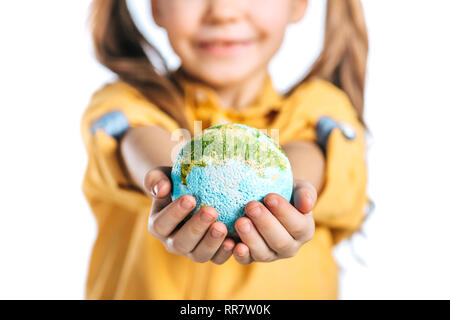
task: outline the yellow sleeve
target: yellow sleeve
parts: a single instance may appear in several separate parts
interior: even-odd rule
[[[350,236],[359,229],[364,219],[369,199],[366,194],[367,184],[365,132],[350,101],[345,93],[329,83],[321,80],[316,80],[302,86],[299,95],[296,119],[301,118],[301,127],[298,131],[298,137],[321,144],[325,153],[326,164],[325,173],[325,184],[313,210],[313,214],[316,224],[330,228],[335,243]],[[325,143],[321,143],[317,140],[323,140],[318,129],[318,123],[325,118],[330,119],[348,130],[336,127],[330,131]],[[350,140],[349,133],[354,136]]]
[[[110,123],[111,115],[118,115],[120,120],[119,127],[124,125],[129,128],[144,125],[157,125],[171,131],[178,127],[175,121],[139,94],[137,90],[122,82],[117,82],[105,86],[94,94],[89,105],[83,114],[81,124],[81,131],[83,140],[88,156],[88,163],[83,182],[83,191],[94,212],[98,216],[100,210],[95,210],[99,201],[109,203],[124,209],[131,210],[139,208],[143,202],[149,202],[148,197],[132,186],[121,161],[118,150],[120,137],[115,135]]]
[[[364,131],[358,120],[345,116],[340,119],[353,127],[356,134],[354,140],[348,140],[338,128],[333,129],[328,139],[326,146],[326,161],[325,184],[314,210],[315,221],[319,224],[325,225],[331,228],[333,233],[335,243],[350,236],[356,231],[358,231],[365,217],[365,211],[368,200],[366,193],[367,179],[365,153],[365,146]]]

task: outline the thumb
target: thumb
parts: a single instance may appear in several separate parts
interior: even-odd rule
[[[171,167],[167,166],[160,166],[148,171],[144,178],[144,182],[143,184],[145,189],[144,191],[151,196],[158,199],[166,198],[170,193],[172,188],[172,184],[170,179]]]
[[[313,207],[314,207],[317,200],[317,192],[315,187],[310,183],[304,180],[299,179],[295,179],[294,183],[293,198],[293,204],[301,213],[306,214],[312,211]]]

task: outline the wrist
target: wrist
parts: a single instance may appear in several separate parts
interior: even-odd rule
[[[120,145],[119,149],[121,158],[123,159],[123,163],[132,183],[145,192],[144,179],[146,175],[151,169],[162,166],[171,166],[171,152],[175,142],[171,140],[171,135],[165,128],[153,125],[148,126],[140,126],[129,129],[120,141]]]
[[[316,189],[318,194],[320,193],[323,187],[325,178],[325,172],[326,162],[325,157],[321,149],[316,143],[308,141],[293,141],[283,146],[284,149],[290,161],[293,173],[294,179],[304,180],[312,184]]]

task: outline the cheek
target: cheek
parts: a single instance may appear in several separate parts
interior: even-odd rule
[[[163,10],[163,26],[175,51],[183,50],[186,45],[195,35],[200,25],[203,8],[199,5],[199,1],[171,0],[171,1],[164,0],[166,3]]]
[[[289,10],[287,5],[280,5],[276,5],[277,1],[265,1],[270,3],[265,6],[261,6],[254,10],[251,18],[254,25],[259,31],[262,37],[264,45],[273,52],[277,50],[282,43],[287,26],[289,22]],[[285,2],[285,0],[279,0],[278,4]]]

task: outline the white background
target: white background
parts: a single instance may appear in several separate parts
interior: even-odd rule
[[[90,251],[96,234],[96,223],[81,192],[81,183],[86,163],[86,155],[80,137],[80,117],[93,92],[113,76],[93,59],[86,19],[90,0],[71,1],[49,0],[42,1],[8,0],[0,3],[0,298],[48,299],[83,299]],[[448,130],[450,107],[449,97],[450,53],[448,38],[450,3],[443,0],[425,1],[375,1],[363,0],[370,37],[370,53],[367,83],[366,121],[372,133],[368,155],[369,177],[369,194],[376,204],[376,209],[363,228],[365,236],[356,236],[335,249],[336,257],[343,271],[341,278],[341,299],[450,298],[450,256],[448,247],[450,243],[449,173]],[[285,43],[270,68],[276,86],[282,91],[304,74],[320,50],[325,0],[313,0],[304,21],[288,30]],[[144,33],[155,40],[168,58],[172,67],[178,60],[172,55],[162,32],[150,24],[147,0],[133,0],[133,10]]]

